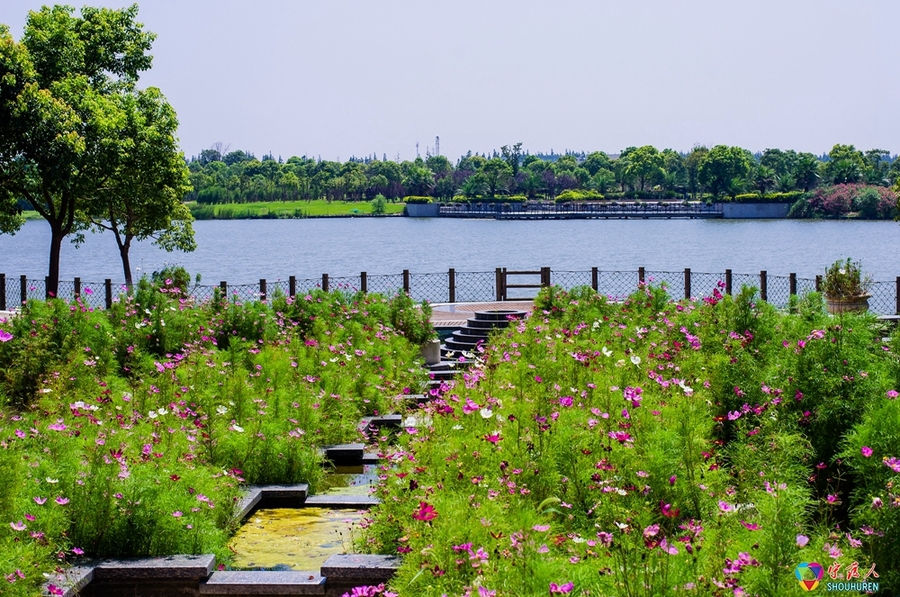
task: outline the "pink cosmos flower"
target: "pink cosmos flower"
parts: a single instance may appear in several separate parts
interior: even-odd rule
[[[719,509],[723,512],[730,512],[734,509],[731,505],[724,501],[719,501],[718,504]]]
[[[438,517],[438,514],[433,506],[425,502],[420,502],[418,511],[413,514],[413,518],[417,520],[428,522]]]
[[[55,502],[60,505],[64,505],[68,504],[70,500],[67,498],[61,496],[57,496],[59,497],[55,498]]]
[[[11,528],[16,531],[23,531],[27,529],[27,527],[24,522],[20,520],[20,521],[13,523],[11,521],[10,526]]]
[[[867,446],[863,446],[862,448],[861,446],[861,452],[863,456],[867,458],[871,456],[873,452],[871,448]]]
[[[532,528],[534,531],[543,532],[549,531],[550,527],[550,525],[534,525]]]
[[[33,499],[37,505],[43,505],[47,500],[47,498],[36,496]]]
[[[749,530],[754,531],[758,530],[759,528],[758,524],[752,523],[747,523],[746,521],[742,520],[740,521],[743,526]]]
[[[0,342],[7,342],[13,339],[13,335],[1,329],[0,330]]]
[[[549,594],[567,594],[571,592],[574,588],[574,583],[570,581],[564,584],[560,585],[556,583],[550,583],[549,588]]]
[[[900,458],[894,457],[889,458],[887,457],[883,457],[883,463],[890,468],[895,472],[900,473]]]

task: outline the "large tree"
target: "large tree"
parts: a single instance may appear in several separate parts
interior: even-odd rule
[[[733,196],[739,192],[751,171],[751,154],[746,150],[739,147],[731,147],[723,145],[719,145],[714,147],[707,153],[699,167],[699,182],[717,196],[723,193],[727,193]]]
[[[191,223],[193,218],[181,199],[191,190],[188,170],[175,136],[178,124],[175,112],[157,88],[119,94],[110,98],[118,109],[115,129],[119,136],[107,145],[112,170],[86,213],[89,222],[98,229],[112,231],[118,248],[127,286],[131,288],[133,280],[129,254],[133,241],[151,239],[164,250],[193,251],[196,247]]]
[[[110,96],[132,90],[141,72],[150,68],[152,59],[148,52],[155,37],[135,21],[137,4],[128,8],[116,10],[86,7],[75,17],[73,8],[64,6],[45,7],[29,14],[21,42],[15,42],[7,27],[0,25],[0,215],[1,232],[15,232],[22,224],[20,200],[38,213],[50,224],[51,236],[47,292],[55,294],[58,288],[61,244],[64,238],[76,231],[90,202],[108,182],[113,166],[107,159],[107,147],[117,136],[112,124],[116,110]]]

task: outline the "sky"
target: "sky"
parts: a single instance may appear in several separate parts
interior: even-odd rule
[[[900,85],[895,66],[900,55],[900,3],[895,0],[670,0],[588,1],[478,0],[431,1],[143,0],[138,19],[155,34],[153,68],[143,75],[138,85],[159,87],[179,114],[179,143],[188,157],[218,142],[256,155],[307,156],[335,160],[369,156],[408,159],[434,151],[435,137],[440,136],[440,153],[454,160],[468,151],[489,152],[520,141],[528,152],[602,151],[615,154],[625,147],[646,145],[688,151],[695,145],[738,145],[756,152],[772,147],[824,154],[837,142],[900,153],[900,117],[896,116]],[[3,0],[0,18],[19,39],[29,12],[44,3],[30,0]],[[99,1],[91,4],[120,8],[126,3]]]

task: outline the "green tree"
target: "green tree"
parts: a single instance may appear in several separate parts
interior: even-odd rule
[[[695,146],[686,157],[684,163],[686,168],[688,189],[694,198],[700,190],[701,185],[699,177],[700,167],[709,151],[705,146]]]
[[[503,145],[501,148],[502,159],[511,167],[513,177],[517,176],[520,168],[522,152],[522,143],[518,142],[511,147]]]
[[[829,160],[824,167],[824,177],[829,183],[836,184],[860,182],[864,178],[867,167],[864,155],[852,145],[835,144],[829,152]]]
[[[125,9],[83,8],[80,17],[74,16],[74,9],[65,6],[45,7],[29,14],[21,42],[15,42],[6,26],[0,26],[0,215],[2,232],[15,232],[22,222],[18,200],[22,200],[49,222],[51,233],[47,292],[56,294],[58,288],[61,245],[64,238],[77,231],[89,203],[107,183],[113,171],[104,147],[116,142],[117,134],[112,122],[116,109],[109,96],[133,90],[140,73],[150,68],[152,59],[148,52],[155,37],[135,21],[137,4]]]
[[[818,185],[820,178],[821,163],[817,157],[810,153],[798,153],[792,170],[790,174],[796,182],[797,187],[807,191],[814,189]]]
[[[480,172],[484,180],[484,183],[488,192],[491,197],[495,197],[498,192],[505,191],[512,180],[512,167],[502,159],[498,158],[492,158],[485,163]]]
[[[699,181],[713,193],[717,196],[723,193],[727,193],[733,196],[740,192],[742,185],[749,175],[751,170],[751,156],[748,151],[739,147],[731,147],[723,145],[719,145],[712,148],[705,157],[700,165],[699,172]]]
[[[582,165],[590,174],[592,178],[600,169],[611,170],[612,168],[612,164],[610,158],[606,153],[597,151],[599,152],[593,152],[588,155]]]
[[[627,155],[627,164],[625,167],[625,175],[636,182],[642,192],[649,185],[651,186],[662,178],[664,161],[663,157],[655,147],[647,145],[635,149]]]
[[[191,190],[188,171],[182,152],[178,148],[175,134],[178,124],[175,112],[158,89],[150,87],[146,90],[119,94],[110,98],[117,104],[120,119],[116,124],[117,136],[114,143],[110,143],[108,159],[114,168],[87,211],[88,220],[96,229],[112,231],[118,248],[127,285],[130,289],[133,283],[129,254],[133,241],[151,240],[165,250],[192,251],[196,249],[190,212],[181,200]]]

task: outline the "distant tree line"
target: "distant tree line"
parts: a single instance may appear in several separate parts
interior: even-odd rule
[[[355,201],[370,200],[379,195],[391,200],[407,197],[429,197],[434,200],[549,199],[565,196],[647,198],[734,198],[743,194],[809,192],[819,187],[840,184],[860,184],[890,187],[900,178],[900,162],[883,149],[858,150],[852,145],[836,145],[824,157],[792,150],[770,149],[756,154],[739,147],[720,145],[710,148],[698,146],[686,153],[650,146],[628,147],[615,156],[600,152],[545,156],[524,153],[520,142],[489,155],[468,153],[454,163],[442,155],[431,155],[410,161],[394,161],[372,157],[341,162],[291,156],[286,162],[267,154],[260,160],[247,151],[230,151],[220,143],[202,151],[188,162],[193,189],[186,198],[204,204],[325,199]]]

